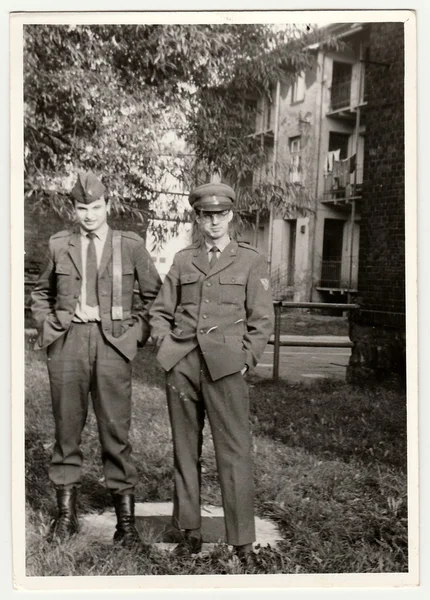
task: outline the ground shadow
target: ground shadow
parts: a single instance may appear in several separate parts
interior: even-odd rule
[[[136,517],[136,525],[143,538],[148,537],[164,543],[178,543],[182,538],[181,531],[176,528],[172,525],[172,520],[171,516],[165,515],[154,515],[152,516],[144,516]],[[226,538],[224,520],[223,516],[211,517],[202,516],[202,532],[203,542],[210,543],[225,542]]]

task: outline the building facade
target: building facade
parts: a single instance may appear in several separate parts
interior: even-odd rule
[[[404,23],[337,24],[327,28],[340,42],[336,51],[314,47],[312,65],[290,85],[278,85],[271,100],[261,99],[255,132],[268,147],[267,162],[261,172],[252,174],[254,186],[265,176],[305,190],[310,202],[306,216],[290,213],[287,218],[273,210],[270,220],[260,223],[254,240],[268,256],[275,298],[299,301],[330,302],[358,302],[360,309],[353,314],[350,323],[350,336],[354,346],[348,370],[348,380],[355,381],[384,377],[388,374],[405,374],[405,215],[404,82]]]
[[[346,301],[357,289],[363,168],[366,128],[365,118],[366,98],[365,56],[368,51],[369,25],[356,23],[330,25],[329,32],[339,40],[338,50],[327,50],[318,46],[312,48],[312,64],[290,84],[278,84],[270,102],[267,98],[261,98],[256,125],[256,135],[264,136],[264,144],[268,146],[267,160],[272,166],[271,170],[265,165],[262,173],[254,173],[254,185],[268,172],[291,188],[303,189],[309,200],[309,210],[305,216],[292,213],[286,218],[274,211],[271,219],[260,225],[258,241],[269,258],[274,288],[278,297],[300,301]]]

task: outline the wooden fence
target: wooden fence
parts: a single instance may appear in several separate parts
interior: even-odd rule
[[[279,378],[279,373],[280,351],[281,346],[312,347],[353,347],[352,341],[328,340],[281,340],[281,321],[282,311],[286,309],[291,309],[300,308],[328,310],[337,309],[344,311],[349,311],[358,309],[360,305],[356,304],[301,302],[278,301],[274,303],[275,319],[274,334],[273,339],[269,340],[269,344],[273,344],[274,348],[273,359],[273,372],[272,379],[276,382]]]

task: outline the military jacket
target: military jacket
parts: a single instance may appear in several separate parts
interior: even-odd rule
[[[266,260],[256,249],[244,242],[237,242],[232,240],[213,265],[209,264],[205,244],[195,244],[177,253],[157,298],[150,311],[151,334],[159,347],[157,358],[165,370],[170,370],[181,358],[198,345],[202,352],[211,376],[215,380],[241,370],[245,364],[251,367],[256,365],[273,330],[274,316],[273,305]]]
[[[112,230],[109,229],[99,266],[97,288],[100,317],[103,334],[109,342],[128,359],[132,359],[136,354],[137,346],[145,343],[149,336],[149,308],[156,296],[161,285],[161,281],[142,239],[137,234],[127,231],[121,232],[122,307],[123,313],[121,321],[112,321]],[[82,285],[81,241],[79,232],[62,231],[50,237],[46,261],[31,296],[31,309],[39,334],[36,343],[36,348],[45,348],[68,330],[74,316]],[[139,311],[132,313],[134,285],[137,279],[142,306]]]

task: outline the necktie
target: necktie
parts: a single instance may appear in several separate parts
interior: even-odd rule
[[[218,254],[219,250],[217,246],[212,246],[209,251],[210,253],[210,264],[214,264],[218,258]]]
[[[97,259],[94,238],[96,237],[96,233],[88,233],[87,236],[89,240],[87,251],[86,264],[86,304],[89,306],[98,306],[97,289],[97,274],[98,272]]]

